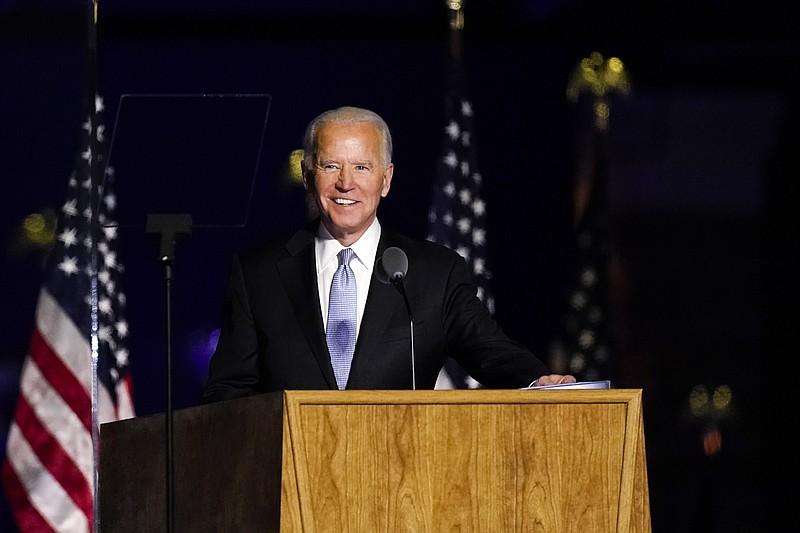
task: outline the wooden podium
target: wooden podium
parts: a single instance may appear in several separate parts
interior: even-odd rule
[[[176,532],[431,532],[651,532],[640,389],[564,390],[322,391],[286,391],[173,411],[174,459],[174,524]],[[99,476],[100,533],[166,531],[165,418],[161,414],[102,424]]]

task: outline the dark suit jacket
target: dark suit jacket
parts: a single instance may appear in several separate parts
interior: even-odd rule
[[[316,222],[294,234],[288,241],[255,247],[242,251],[234,258],[226,302],[225,319],[216,351],[210,362],[208,380],[202,396],[203,403],[277,390],[337,388],[327,347],[317,288],[314,239]],[[478,298],[463,258],[449,248],[426,241],[413,240],[389,231],[383,227],[376,258],[380,258],[387,247],[397,246],[407,254],[409,265],[404,283],[414,320],[416,388],[432,389],[447,357],[454,357],[473,378],[488,388],[521,388],[547,372],[545,365],[527,349],[507,337]],[[401,294],[394,286],[381,282],[373,275],[349,376],[348,389],[412,389],[409,316]]]

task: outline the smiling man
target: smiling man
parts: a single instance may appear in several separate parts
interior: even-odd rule
[[[254,246],[235,255],[226,300],[225,319],[202,398],[205,403],[277,390],[298,389],[432,389],[447,357],[456,359],[472,377],[488,388],[520,388],[535,382],[539,385],[574,382],[574,376],[550,374],[543,362],[520,344],[508,338],[483,305],[462,257],[444,246],[403,236],[381,226],[376,215],[379,203],[389,193],[394,172],[391,132],[381,117],[371,111],[351,106],[323,112],[308,125],[304,137],[303,182],[320,216],[285,240]],[[400,293],[373,274],[383,253],[392,247],[401,249],[409,261],[403,287],[414,312],[414,352],[412,361],[408,310]]]

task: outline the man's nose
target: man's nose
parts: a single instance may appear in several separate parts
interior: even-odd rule
[[[348,190],[353,187],[353,175],[352,170],[346,168],[342,168],[339,174],[337,182],[337,186],[342,189]]]

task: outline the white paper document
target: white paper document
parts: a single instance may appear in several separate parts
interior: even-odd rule
[[[610,380],[599,380],[597,381],[581,381],[573,383],[569,383],[548,385],[539,385],[523,388],[519,390],[556,389],[611,389],[611,384]]]

